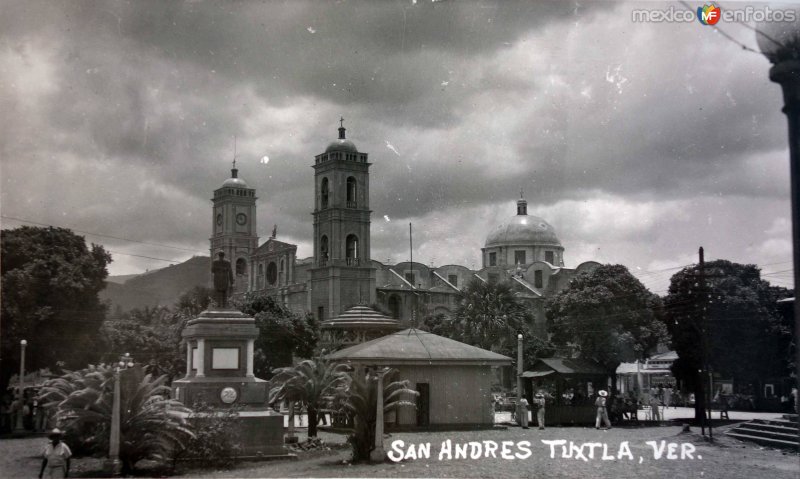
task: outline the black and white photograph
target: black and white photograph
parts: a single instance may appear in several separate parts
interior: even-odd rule
[[[800,474],[800,322],[795,298],[800,241],[800,3],[747,1],[415,0],[0,0],[0,477],[135,477],[670,478],[797,478]]]

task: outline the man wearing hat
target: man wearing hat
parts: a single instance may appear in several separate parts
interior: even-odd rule
[[[68,446],[61,441],[62,433],[58,428],[54,428],[49,435],[50,442],[45,448],[43,452],[43,460],[40,472],[38,478],[42,478],[47,469],[47,478],[65,478],[68,476],[70,465],[71,452]]]
[[[607,398],[608,394],[606,390],[601,390],[598,392],[598,396],[595,402],[595,406],[597,407],[596,422],[596,429],[600,429],[601,421],[602,421],[606,428],[611,429],[611,424],[608,416],[607,409]]]
[[[546,401],[543,392],[539,391],[535,396],[533,401],[537,408],[537,421],[539,430],[545,430],[545,407]]]

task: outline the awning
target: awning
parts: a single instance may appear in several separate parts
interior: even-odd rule
[[[549,375],[554,373],[554,371],[550,370],[552,371],[527,371],[522,373],[521,376],[523,378],[530,378],[541,377]]]

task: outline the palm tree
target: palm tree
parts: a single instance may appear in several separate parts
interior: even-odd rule
[[[305,360],[293,367],[279,368],[273,371],[274,375],[270,382],[271,386],[269,397],[269,404],[281,401],[292,401],[299,402],[306,407],[308,415],[308,437],[317,437],[317,413],[326,411],[326,406],[329,401],[336,393],[337,389],[346,385],[349,380],[347,373],[349,367],[344,364],[330,362],[320,358],[312,360]]]
[[[354,420],[354,427],[353,434],[348,438],[353,450],[353,461],[369,460],[370,452],[374,449],[377,407],[378,373],[367,373],[360,367],[354,370],[346,387],[340,389],[337,397],[340,408]],[[384,401],[383,408],[385,413],[395,410],[401,407],[416,407],[416,397],[420,394],[411,388],[408,380],[397,380],[398,370],[390,369],[384,376]]]
[[[184,447],[194,436],[185,419],[192,411],[177,400],[169,399],[171,389],[166,385],[167,375],[156,378],[137,367],[125,372],[121,380],[120,453],[124,474],[132,471],[136,463],[142,459],[165,460]],[[43,401],[48,401],[45,407],[56,406],[56,419],[71,436],[91,452],[104,455],[109,449],[110,428],[113,399],[114,369],[105,365],[68,373],[45,384],[40,395]]]
[[[518,331],[526,327],[531,320],[529,311],[516,296],[511,284],[506,282],[487,282],[475,280],[468,284],[464,291],[454,314],[454,329],[460,333],[461,338],[453,338],[482,348],[496,351],[504,348],[509,343],[514,343]]]

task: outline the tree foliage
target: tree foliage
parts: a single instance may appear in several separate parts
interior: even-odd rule
[[[667,343],[669,339],[663,320],[663,307],[661,299],[651,292],[622,265],[603,265],[589,272],[581,273],[572,279],[568,287],[547,300],[545,308],[548,319],[552,321],[553,342],[559,346],[572,349],[583,358],[595,360],[613,375],[620,362],[642,359],[660,343]]]
[[[85,240],[66,228],[23,227],[0,232],[0,269],[2,273],[2,300],[0,313],[2,334],[1,351],[3,362],[0,384],[6,384],[10,375],[19,368],[20,340],[27,339],[26,360],[27,369],[49,368],[61,363],[67,367],[76,368],[98,359],[97,334],[105,315],[106,308],[98,298],[98,292],[105,287],[106,267],[112,261],[110,256],[100,245],[87,246]]]
[[[357,367],[350,373],[348,382],[346,387],[338,389],[338,397],[336,402],[344,413],[352,418],[354,427],[353,432],[348,438],[353,451],[353,460],[357,462],[370,460],[370,452],[374,449],[378,399],[378,376],[381,372],[372,372],[366,373],[363,368]],[[386,371],[383,380],[383,409],[385,414],[403,407],[416,407],[416,397],[420,394],[411,388],[408,380],[398,380],[398,370],[392,369]]]
[[[194,436],[184,417],[191,412],[178,401],[170,398],[170,389],[166,384],[166,375],[156,378],[137,367],[120,373],[120,459],[123,464],[123,473],[129,473],[139,461],[145,459],[165,461],[184,448]],[[46,407],[56,407],[56,418],[67,432],[66,440],[73,443],[77,450],[85,450],[100,456],[108,454],[113,401],[114,380],[115,370],[108,366],[98,366],[68,373],[45,384],[40,392],[40,396]]]
[[[343,364],[330,362],[320,358],[312,360],[305,360],[293,367],[280,368],[274,371],[274,375],[270,382],[269,403],[288,401],[298,402],[306,407],[308,415],[308,438],[317,437],[317,414],[320,412],[324,413],[328,405],[336,394],[337,389],[345,386],[349,380],[347,373],[348,367]]]
[[[702,314],[707,316],[710,341],[710,365],[714,372],[725,378],[732,378],[738,391],[751,393],[761,389],[744,390],[764,379],[790,375],[793,325],[786,316],[779,314],[777,300],[793,295],[789,290],[773,286],[761,279],[759,269],[754,265],[743,265],[724,260],[716,260],[705,264],[706,288],[702,287],[698,266],[687,267],[673,275],[665,301],[667,325],[672,335],[672,345],[679,357],[672,366],[674,375],[694,390],[697,385],[697,371],[702,368],[703,337]]]
[[[131,352],[139,363],[145,365],[147,372],[157,375],[165,374],[171,379],[182,375],[186,367],[186,347],[182,339],[181,333],[186,323],[210,305],[210,289],[203,287],[197,287],[180,296],[174,306],[170,308],[164,306],[132,310],[115,317],[107,319],[103,324],[101,331],[105,344],[104,357],[105,361],[113,361],[122,353]]]
[[[254,317],[259,331],[259,337],[255,340],[254,363],[254,371],[257,377],[271,378],[273,369],[291,366],[293,355],[303,358],[311,358],[315,352],[319,336],[319,326],[316,319],[311,314],[300,316],[277,302],[272,297],[262,294],[248,294],[242,299],[236,302],[236,307],[244,313]]]
[[[466,287],[455,311],[453,327],[456,333],[460,335],[465,343],[477,346],[489,350],[501,350],[510,347],[516,347],[518,333],[532,322],[530,310],[516,297],[510,284],[505,282],[485,282],[473,279]]]
[[[511,357],[515,362],[517,357],[517,334],[523,334],[523,355],[526,367],[531,365],[538,358],[551,356],[555,350],[547,338],[537,334],[533,326],[534,320],[532,310],[518,298],[510,284],[502,282],[485,282],[474,280],[467,285],[460,298],[458,305],[452,318],[439,314],[425,318],[421,329],[452,339],[499,353]]]

